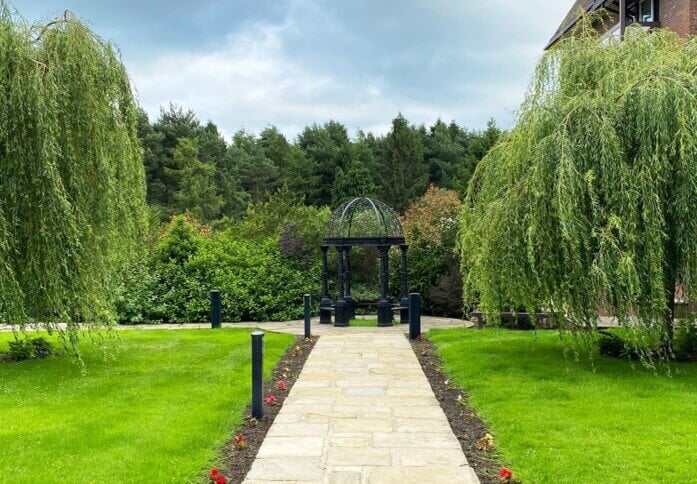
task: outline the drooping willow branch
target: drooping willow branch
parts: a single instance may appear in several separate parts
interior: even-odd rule
[[[45,31],[59,24],[67,24],[69,20],[69,16],[70,12],[67,10],[65,10],[63,16],[59,18],[57,18],[42,25],[33,25],[30,29],[31,33],[33,37],[33,42],[39,43]]]
[[[126,70],[111,45],[102,41],[78,19],[66,12],[62,18],[48,23],[37,31],[11,13],[8,7],[0,0],[0,323],[64,322],[71,323],[99,324],[111,321],[115,271],[140,247],[145,224],[144,181],[141,151],[136,131],[137,109]]]
[[[591,25],[596,19],[585,17],[576,32],[546,54],[539,63],[514,129],[481,161],[472,179],[461,219],[460,242],[466,306],[474,303],[492,315],[503,309],[547,310],[571,329],[593,328],[601,305],[625,324],[640,327],[667,342],[671,337],[675,284],[690,294],[697,269],[697,81],[693,62],[697,55],[697,39],[685,40],[668,31],[645,32],[630,27],[624,42],[604,43]]]

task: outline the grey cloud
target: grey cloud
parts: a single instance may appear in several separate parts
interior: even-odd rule
[[[160,106],[173,100],[195,110],[202,120],[211,119],[228,135],[242,127],[255,132],[272,123],[291,136],[310,123],[335,119],[346,124],[351,132],[360,129],[386,132],[391,118],[400,110],[414,123],[431,123],[438,117],[479,129],[489,117],[496,117],[502,125],[509,125],[526,88],[535,62],[568,7],[567,1],[455,0],[273,0],[261,1],[249,0],[196,2],[91,0],[64,0],[64,6],[93,21],[94,28],[102,35],[119,44],[143,105],[155,117]],[[16,1],[16,7],[31,19],[44,17],[55,9],[55,0]]]

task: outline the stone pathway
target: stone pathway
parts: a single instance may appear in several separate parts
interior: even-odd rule
[[[300,375],[268,433],[244,482],[248,484],[284,481],[330,483],[479,483],[477,477],[469,466],[460,445],[434,395],[402,328],[396,327],[387,331],[382,328],[327,328],[316,344]]]
[[[281,332],[299,335],[303,334],[304,328],[302,320],[279,322],[252,322],[222,323],[224,328],[257,328],[267,331]],[[210,323],[186,323],[184,324],[149,324],[127,325],[115,325],[116,330],[147,330],[170,329],[174,330],[183,329],[210,329]],[[469,327],[474,326],[472,322],[460,319],[428,316],[422,316],[422,331],[426,332],[433,328],[446,328]],[[328,331],[334,331],[333,325],[319,325],[319,318],[312,318],[312,333],[321,335]],[[614,318],[608,317],[598,317],[598,328],[617,327],[618,323]],[[13,327],[5,324],[0,324],[0,333],[12,331]],[[381,331],[392,331],[392,328],[381,328]],[[37,328],[27,326],[26,330],[33,330]],[[365,317],[374,319],[374,315]],[[401,326],[406,329],[406,324]],[[65,324],[59,326],[65,328]],[[400,328],[399,324],[395,328]]]
[[[300,335],[304,334],[304,323],[301,319],[281,322],[250,322],[222,323],[223,328],[257,328],[266,331],[280,332]],[[210,323],[188,323],[178,324],[167,323],[161,324],[117,325],[113,327],[118,330],[157,330],[166,329],[170,330],[189,329],[210,329]],[[472,327],[473,323],[459,319],[430,316],[422,316],[422,331],[426,332],[433,328],[443,328]],[[319,318],[315,316],[312,320],[312,334],[322,335],[327,331],[331,332],[336,330],[332,325],[319,325]],[[392,328],[381,328],[381,331],[404,331],[407,325],[397,325]],[[0,324],[0,332],[7,332],[12,331],[13,327],[5,324]],[[377,318],[373,316],[359,316],[359,318]],[[37,328],[28,326],[25,328],[31,331]],[[57,325],[65,329],[65,325]]]

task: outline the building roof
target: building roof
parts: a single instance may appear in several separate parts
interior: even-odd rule
[[[605,3],[611,3],[604,0],[575,0],[573,5],[559,27],[550,40],[544,50],[551,48],[550,47],[555,43],[574,26],[579,19],[579,9],[585,12],[590,12],[598,9],[604,6]]]

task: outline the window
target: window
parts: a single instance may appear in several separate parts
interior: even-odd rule
[[[633,22],[648,23],[657,21],[658,16],[656,6],[656,0],[638,0],[634,3],[630,5],[628,1],[628,21]]]
[[[627,0],[627,24],[638,22],[642,24],[651,24],[659,20],[658,0],[634,0],[636,1]],[[601,40],[605,45],[621,40],[620,31],[620,22],[611,27],[602,35]],[[644,25],[642,29],[647,30],[652,29],[652,25]]]
[[[654,4],[654,0],[639,0],[639,13],[638,17],[640,22],[655,22]]]

